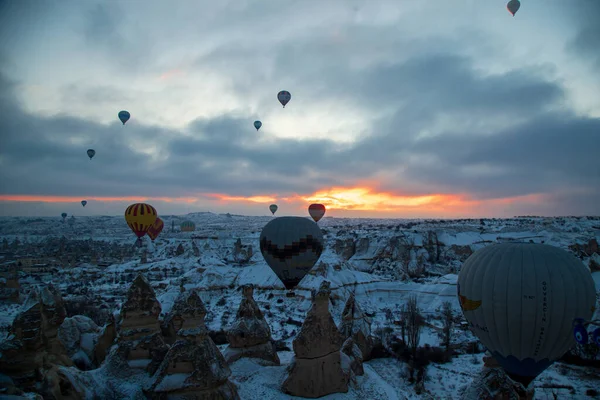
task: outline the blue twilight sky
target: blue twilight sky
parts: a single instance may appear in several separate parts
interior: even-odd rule
[[[210,210],[254,215],[268,214],[268,204],[276,201],[282,213],[302,215],[310,202],[323,202],[332,216],[428,217],[599,214],[600,202],[600,0],[525,0],[514,18],[506,11],[504,0],[256,0],[186,1],[6,0],[0,2],[0,215],[119,214],[133,201],[147,200],[163,214]],[[275,98],[279,90],[290,90],[293,98],[284,110]],[[119,110],[128,110],[133,117],[124,127],[116,118]],[[88,147],[98,152],[92,161],[86,157]],[[261,119],[263,127],[257,133],[252,124]],[[83,198],[89,201],[84,210],[78,202]]]

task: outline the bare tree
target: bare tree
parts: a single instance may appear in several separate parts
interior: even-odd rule
[[[403,307],[402,314],[402,319],[406,322],[407,345],[412,350],[413,358],[416,357],[416,352],[420,339],[420,334],[423,323],[423,318],[418,307],[416,295],[411,295],[406,303]]]
[[[452,307],[451,302],[447,301],[442,304],[442,309],[443,331],[442,329],[443,337],[443,344],[448,354],[450,350],[451,336],[452,329],[454,316]]]

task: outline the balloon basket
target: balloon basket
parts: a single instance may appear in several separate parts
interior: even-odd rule
[[[286,293],[286,297],[291,298],[291,297],[295,297],[296,296],[295,292],[291,291],[287,292]]]

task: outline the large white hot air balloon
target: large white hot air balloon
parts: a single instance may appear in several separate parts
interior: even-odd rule
[[[477,335],[482,343],[492,354],[510,377],[526,386],[557,359],[566,353],[575,343],[572,331],[573,321],[579,318],[589,320],[592,316],[596,299],[595,286],[588,268],[579,260],[567,251],[549,245],[517,242],[491,245],[477,251],[466,260],[458,276],[458,293],[460,305],[473,333]]]
[[[282,281],[287,289],[293,289],[316,263],[324,248],[324,242],[322,232],[316,224],[305,218],[288,216],[275,218],[265,225],[260,236],[260,250],[266,262]]]

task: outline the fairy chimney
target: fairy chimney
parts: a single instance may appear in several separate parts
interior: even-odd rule
[[[230,344],[224,353],[225,358],[230,364],[243,357],[259,358],[275,365],[279,365],[280,361],[273,341],[272,340],[270,328],[263,314],[253,298],[254,285],[244,285],[242,288],[243,295],[237,312],[235,321],[229,330],[227,337]]]
[[[347,392],[349,376],[343,371],[341,363],[341,349],[344,339],[337,327],[329,311],[330,282],[324,281],[313,298],[313,304],[293,344],[295,356],[291,366],[289,375],[283,384],[282,389],[285,393],[300,397],[317,398],[333,393]]]
[[[141,274],[136,277],[129,289],[126,302],[122,305],[121,314],[121,320],[118,338],[119,345],[128,347],[127,357],[130,367],[144,369],[151,373],[155,371],[167,350],[166,344],[161,334],[158,318],[161,311],[161,306],[157,299],[154,291],[147,279]]]
[[[363,360],[369,360],[373,345],[371,337],[371,321],[363,312],[355,298],[354,294],[351,293],[345,305],[342,315],[342,320],[340,326],[340,331],[345,339],[352,338],[354,343],[358,346],[361,351]]]
[[[204,319],[206,312],[204,306],[196,292],[187,293],[183,292],[179,297],[170,316],[170,325],[176,332],[177,340],[169,349],[144,391],[147,397],[152,399],[175,398],[190,398],[206,400],[215,400],[220,399],[235,400],[239,399],[236,386],[229,379],[231,372],[223,356],[209,335]]]
[[[187,291],[181,285],[180,289],[181,291],[175,302],[173,307],[165,319],[162,326],[166,328],[168,338],[173,342],[178,339],[183,339],[188,338],[193,339],[207,330],[204,321],[207,311],[201,299],[198,294],[197,290]]]

